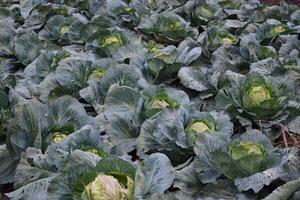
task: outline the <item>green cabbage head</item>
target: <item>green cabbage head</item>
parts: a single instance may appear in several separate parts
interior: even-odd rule
[[[231,144],[229,151],[231,158],[237,162],[239,167],[245,172],[251,174],[260,171],[264,170],[265,165],[264,164],[264,160],[267,156],[267,152],[264,147],[260,144],[258,144],[251,142],[246,141],[242,141],[240,142]]]
[[[200,20],[207,21],[212,20],[214,16],[214,12],[213,9],[212,9],[208,6],[206,5],[202,5],[204,6],[198,6],[195,10],[195,17],[199,18]]]
[[[288,27],[287,26],[283,24],[279,24],[279,25],[274,26],[272,30],[275,34],[279,34],[287,31],[288,29]]]
[[[128,177],[127,176],[128,182],[128,188],[126,188],[114,177],[110,175],[100,174],[95,178],[95,180],[94,181],[85,186],[85,189],[81,196],[82,200],[127,200],[132,199],[132,194],[133,180],[132,180]]]
[[[155,99],[153,100],[152,100],[150,104],[151,104],[151,108],[154,109],[162,109],[167,107],[170,106],[168,102],[163,99]]]
[[[105,70],[101,69],[97,69],[95,70],[90,74],[89,79],[101,79],[105,74]]]
[[[281,112],[284,105],[285,100],[286,100],[284,92],[287,86],[283,82],[272,77],[265,76],[258,74],[250,74],[245,78],[241,84],[240,93],[237,95],[241,95],[241,104],[245,111],[252,115],[258,119],[267,119]]]
[[[211,122],[205,121],[200,119],[195,121],[194,121],[189,124],[186,129],[187,137],[187,144],[190,146],[194,143],[198,135],[203,133],[205,132],[209,132],[214,131],[215,128],[213,123]]]
[[[119,47],[124,45],[122,38],[122,35],[119,33],[114,33],[107,35],[102,38],[100,43],[101,43],[102,48],[103,47]]]
[[[235,36],[229,33],[225,34],[221,34],[221,36],[219,36],[219,41],[220,39],[221,44],[228,45],[236,43],[237,40]]]
[[[62,26],[60,29],[59,33],[62,34],[68,33],[69,31],[69,26]]]
[[[249,88],[249,90],[247,92],[250,99],[252,105],[258,105],[264,101],[271,99],[270,91],[266,88],[262,86],[256,86]]]
[[[61,132],[57,132],[53,134],[55,135],[52,136],[52,139],[54,143],[58,143],[64,139],[67,135]]]
[[[263,145],[253,143],[251,142],[241,142],[238,144],[233,144],[230,148],[230,153],[233,160],[237,160],[248,156],[250,155],[261,156],[263,157],[265,153],[264,147],[261,146]]]
[[[95,154],[100,156],[101,157],[106,157],[108,154],[104,151],[101,149],[99,149],[94,147],[88,146],[81,146],[80,150],[81,149],[83,151]]]
[[[162,94],[160,93],[158,94],[152,98],[152,99],[149,103],[151,111],[152,110],[161,110],[168,107],[172,108],[176,108],[178,106],[176,102],[175,102],[170,98],[169,98],[167,94]]]
[[[172,88],[154,87],[156,88],[150,88],[145,90],[144,93],[146,100],[144,103],[143,107],[143,111],[141,115],[141,119],[144,120],[163,110],[172,109],[178,109],[181,105],[185,105],[188,100],[185,95],[185,94],[180,91],[180,92]]]
[[[163,18],[161,25],[161,30],[164,31],[173,31],[182,30],[182,26],[180,21],[179,20],[175,18],[170,17],[168,18]]]
[[[202,133],[210,129],[207,124],[201,121],[197,121],[199,122],[195,122],[189,125],[188,130],[189,132],[193,131],[198,133]]]

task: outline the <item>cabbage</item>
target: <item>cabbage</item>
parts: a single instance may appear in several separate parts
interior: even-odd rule
[[[118,180],[112,176],[108,175],[100,174],[95,178],[96,179],[84,187],[86,188],[85,189],[81,196],[82,200],[124,200],[128,199],[130,198],[127,198],[131,196],[130,192],[132,192],[124,188],[124,186],[118,182]],[[132,185],[132,181],[131,179],[131,183]]]

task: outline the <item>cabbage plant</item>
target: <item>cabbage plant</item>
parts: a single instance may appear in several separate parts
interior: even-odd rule
[[[286,99],[284,92],[288,87],[286,84],[272,77],[261,75],[256,73],[252,73],[245,77],[241,77],[236,80],[228,80],[230,81],[229,85],[220,90],[218,97],[218,101],[220,106],[224,106],[229,109],[240,109],[244,112],[251,116],[255,119],[269,119],[274,118],[282,113],[285,105]]]
[[[204,170],[204,173],[215,173],[214,176],[219,176],[223,174],[230,179],[234,180],[234,182],[240,191],[252,189],[256,193],[260,191],[265,184],[269,184],[273,181],[279,178],[283,178],[285,173],[282,168],[282,164],[280,157],[280,152],[275,149],[269,139],[264,135],[261,132],[253,130],[242,134],[237,138],[228,143],[223,141],[211,134],[203,134],[196,142],[195,147],[195,151],[199,159],[198,163],[206,163],[212,166],[212,169]],[[210,148],[211,143],[214,143],[215,147]]]
[[[160,14],[154,14],[150,16],[144,17],[143,17],[139,26],[139,29],[148,34],[154,34],[155,37],[159,38],[160,41],[166,41],[170,43],[178,42],[186,37],[196,37],[198,33],[198,31],[189,25],[190,24],[183,19],[183,18],[176,14],[170,13],[162,13]]]
[[[185,92],[176,90],[177,89],[160,86],[157,87],[153,86],[155,87],[150,87],[145,89],[143,93],[145,97],[145,101],[143,107],[143,112],[141,113],[142,117],[144,116],[148,118],[157,113],[164,110],[169,109],[179,109],[180,107],[185,105],[189,103],[189,98]]]
[[[110,175],[98,174],[95,179],[95,180],[86,185],[85,188],[84,192],[80,195],[83,200],[98,200],[115,199],[132,199],[132,191],[129,190],[132,189],[133,185],[133,180],[129,178],[128,177],[127,187],[129,187],[129,189],[127,189],[119,183],[117,179]]]
[[[221,113],[215,112],[202,112],[192,111],[186,116],[185,121],[185,130],[187,139],[187,143],[189,146],[193,146],[199,135],[200,135],[205,133],[217,135],[215,136],[225,139],[223,140],[227,140],[229,139],[231,135],[233,130],[233,126],[231,122],[230,123],[229,118],[226,114],[219,112]]]

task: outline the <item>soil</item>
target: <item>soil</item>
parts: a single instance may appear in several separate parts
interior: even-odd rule
[[[261,0],[261,2],[268,4],[274,4],[272,5],[280,4],[281,0]],[[298,5],[300,8],[300,0],[285,0],[286,3]]]
[[[296,133],[289,132],[288,128],[284,127],[283,127],[281,131],[281,133],[280,137],[276,139],[274,145],[280,148],[296,147],[300,148],[300,135]]]

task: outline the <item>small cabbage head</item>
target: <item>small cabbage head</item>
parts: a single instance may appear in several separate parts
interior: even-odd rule
[[[119,33],[111,33],[113,34],[106,35],[106,36],[102,38],[101,42],[101,46],[104,47],[119,47],[124,45],[124,43],[122,39],[122,35]]]
[[[186,34],[186,31],[182,23],[178,18],[170,16],[163,16],[158,23],[159,24],[158,28],[158,32],[162,34],[163,36],[173,40],[176,40],[182,37]]]
[[[67,135],[62,132],[55,132],[52,137],[52,141],[55,143],[58,143],[64,139]]]
[[[152,109],[158,109],[160,110],[165,108],[171,105],[166,101],[163,99],[154,99],[150,102],[151,108]]]
[[[223,44],[232,44],[233,42],[233,40],[231,38],[227,37],[223,38],[221,40]]]
[[[157,43],[153,41],[149,41],[151,42],[148,42],[145,46],[149,52],[150,53],[154,55],[154,58],[158,58],[163,59],[173,53],[174,53],[175,50],[171,51],[164,51],[164,46]]]
[[[81,149],[83,151],[95,154],[100,156],[101,157],[105,157],[109,154],[101,149],[95,148],[96,147],[86,146],[81,146],[80,150]]]
[[[278,25],[277,25],[272,29],[274,33],[279,34],[287,31],[288,30],[287,27],[283,26],[285,25],[280,24]]]
[[[234,35],[227,33],[229,34],[225,34],[220,37],[220,42],[225,45],[228,45],[236,43],[236,39],[237,40]]]
[[[262,86],[254,86],[248,89],[247,93],[251,101],[251,104],[254,105],[258,105],[263,102],[267,100],[271,99],[271,95],[269,90],[266,88]]]
[[[263,162],[267,156],[267,152],[264,147],[260,144],[252,143],[254,142],[248,142],[242,141],[238,143],[233,143],[230,147],[229,152],[231,156],[232,159],[237,162],[238,165],[244,172],[245,173],[249,175],[260,171],[264,170],[265,166],[264,162]]]
[[[258,32],[260,33],[257,36],[261,41],[266,39],[270,39],[282,34],[286,34],[286,33],[290,32],[290,29],[288,25],[278,22],[280,21],[274,20],[267,20],[267,22],[262,24],[259,28]]]
[[[262,46],[257,45],[255,49],[255,55],[258,60],[262,60],[270,57],[273,57],[275,54],[276,53],[274,49],[273,51],[270,47]]]
[[[214,12],[209,7],[205,6],[199,6],[198,8],[197,6],[196,13],[197,17],[198,15],[209,19],[213,17],[214,16]]]
[[[59,33],[61,34],[65,34],[65,33],[69,32],[69,26],[62,26],[60,29]]]
[[[161,50],[163,47],[164,49],[164,46],[158,43],[155,43],[157,42],[151,40],[150,42],[149,40],[149,42],[145,44],[146,49],[151,53],[154,53]]]
[[[207,124],[201,121],[197,121],[199,122],[195,122],[191,124],[188,128],[188,131],[193,131],[198,133],[202,133],[210,129],[207,125]]]
[[[208,29],[208,40],[210,41],[208,45],[208,47],[210,50],[214,50],[218,48],[223,45],[231,45],[237,43],[238,39],[235,35],[231,34],[227,29],[222,26],[212,26],[212,27]]]
[[[132,196],[132,190],[130,189],[133,183],[133,181],[131,180],[127,181],[130,186],[128,184],[128,189],[127,189],[114,177],[110,175],[100,174],[98,174],[94,181],[85,186],[85,191],[81,194],[81,198],[84,200],[129,200]],[[126,178],[130,179],[129,177]]]
[[[105,70],[101,69],[97,69],[95,70],[90,74],[89,78],[90,80],[93,79],[101,79],[105,74]]]
[[[155,96],[153,96],[150,100],[148,109],[153,110],[161,110],[168,107],[172,108],[176,108],[178,105],[177,103],[170,98],[169,98],[168,94],[167,94],[163,91],[158,91]]]
[[[259,74],[255,73],[251,73],[246,78],[242,80],[239,95],[241,95],[241,104],[243,107],[244,111],[251,115],[257,119],[264,119],[262,120],[268,119],[274,117],[277,113],[281,112],[284,105],[286,99],[285,96],[285,90],[287,85],[282,82],[282,81],[272,77]]]
[[[204,121],[200,119],[195,121],[194,121],[189,124],[186,129],[187,137],[187,143],[190,147],[194,143],[198,135],[203,133],[205,132],[209,132],[214,131],[214,124],[211,122]]]
[[[230,150],[231,158],[232,156],[233,160],[237,160],[248,156],[250,155],[261,156],[263,157],[265,154],[266,153],[264,148],[262,145],[253,143],[251,142],[240,142],[239,144],[235,144],[231,145]]]
[[[193,15],[194,20],[195,22],[200,24],[204,22],[205,23],[213,19],[214,15],[215,12],[214,12],[212,8],[211,8],[207,5],[201,5],[197,7],[196,7],[195,11]]]
[[[148,94],[146,93],[150,91],[146,91],[145,93],[148,97],[148,99],[144,102],[143,107],[143,111],[144,111],[141,115],[142,120],[145,120],[149,118],[159,112],[168,109],[176,109],[181,106],[179,102],[177,102],[177,99],[170,98],[166,91],[163,89],[157,89],[159,90],[154,92],[156,93],[152,93],[153,91],[151,93],[153,94],[148,93]]]
[[[165,28],[167,30],[171,31],[180,30],[182,29],[181,22],[178,20],[174,18],[167,18],[163,20],[161,26]]]

